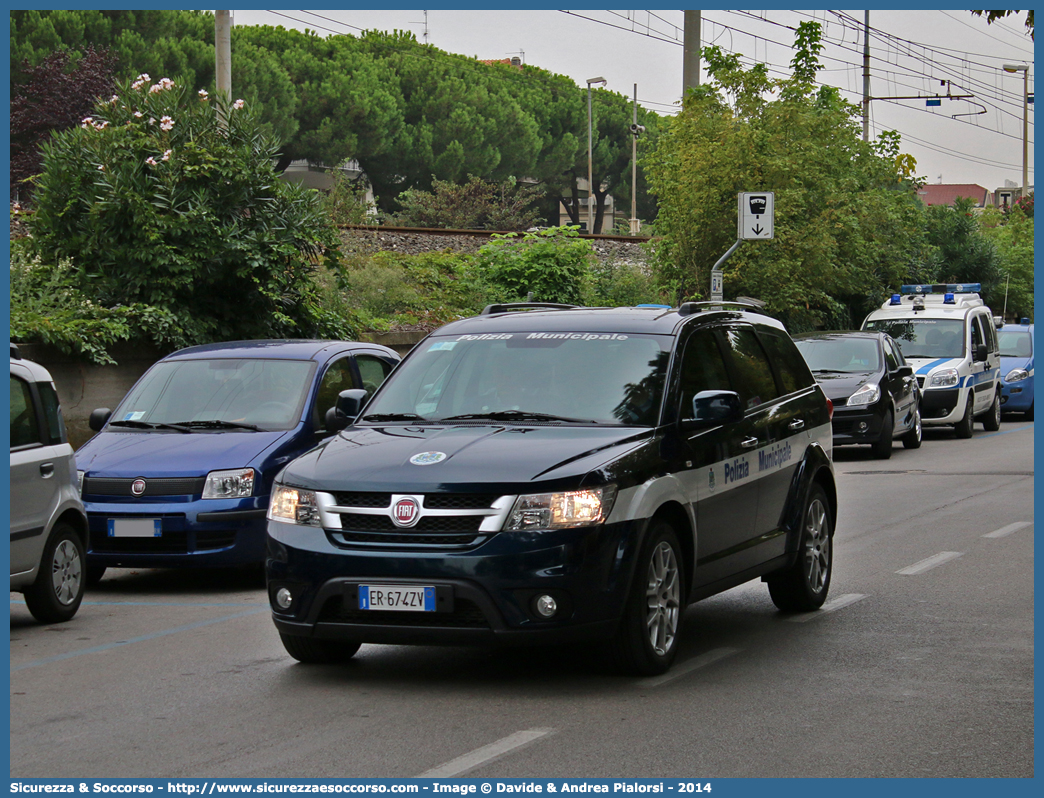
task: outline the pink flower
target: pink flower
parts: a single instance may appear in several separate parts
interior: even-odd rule
[[[161,159],[163,161],[168,161],[171,155],[172,151],[171,149],[167,149],[164,153]]]
[[[81,126],[85,129],[92,125],[93,121],[93,117],[88,116],[83,119]]]
[[[243,99],[237,99],[233,104],[232,108],[238,110],[244,107],[245,103]]]
[[[111,98],[109,102],[111,103],[109,104],[114,104],[119,100],[118,96],[114,94]]]
[[[150,157],[146,159],[146,164],[153,167],[158,165],[157,161],[152,157],[150,155]]]
[[[105,167],[104,165],[100,165],[96,168],[100,171],[105,171]]]
[[[132,85],[132,89],[137,90],[150,81],[150,76],[146,73],[141,73]]]
[[[97,130],[103,130],[109,125],[109,121],[103,121],[99,123],[94,123],[94,128]]]
[[[142,118],[143,116],[142,112],[138,111],[135,111],[133,115],[134,117],[138,118]]]
[[[163,131],[168,131],[172,129],[174,125],[174,121],[172,120],[170,116],[164,116],[161,118],[161,122],[160,126]]]
[[[200,89],[198,93],[200,99],[204,101],[208,100],[208,92],[204,89]]]

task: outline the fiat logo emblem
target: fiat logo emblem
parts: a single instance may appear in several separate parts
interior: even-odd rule
[[[134,496],[141,496],[145,491],[146,487],[146,483],[144,479],[138,478],[133,481],[131,485],[131,491]]]
[[[392,519],[394,524],[399,527],[410,527],[416,524],[419,519],[419,506],[417,501],[412,498],[402,498],[393,505],[392,512]]]

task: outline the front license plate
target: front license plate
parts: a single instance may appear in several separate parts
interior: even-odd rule
[[[436,589],[432,586],[372,585],[358,585],[359,610],[385,610],[431,612],[436,611]]]
[[[161,537],[162,531],[162,524],[161,519],[108,519],[108,537],[125,537],[129,538],[156,537]]]

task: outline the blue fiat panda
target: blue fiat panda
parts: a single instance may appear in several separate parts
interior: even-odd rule
[[[671,666],[683,632],[686,605],[758,577],[767,582],[772,601],[788,612],[821,607],[829,590],[837,499],[831,455],[830,404],[782,324],[742,304],[687,303],[676,309],[490,306],[478,317],[450,323],[419,343],[367,404],[361,391],[345,391],[337,402],[345,429],[284,468],[276,478],[268,513],[267,587],[275,624],[288,654],[304,663],[350,658],[363,643],[432,644],[605,640],[624,672],[657,675]]]
[[[93,411],[89,424],[98,433],[76,452],[82,496],[90,527],[86,577],[88,584],[98,583],[107,567],[201,567],[261,564],[265,549],[265,517],[272,481],[278,469],[331,434],[325,419],[343,389],[373,392],[400,359],[393,350],[377,345],[333,341],[271,340],[214,344],[183,349],[156,362],[131,389],[114,412],[104,408]]]

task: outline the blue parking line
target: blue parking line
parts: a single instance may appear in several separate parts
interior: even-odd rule
[[[1016,429],[1011,429],[995,432],[993,432],[983,435],[976,436],[976,438],[983,438],[1018,432],[1022,432],[1028,430],[1032,431],[1033,427],[1033,423],[1031,421],[1027,426]]]
[[[235,619],[269,611],[267,607],[248,610],[217,618],[197,622],[159,631],[149,634],[112,643],[57,655],[14,666],[10,669],[12,673],[18,671],[65,660],[84,655],[102,652],[126,645],[146,641]]]

